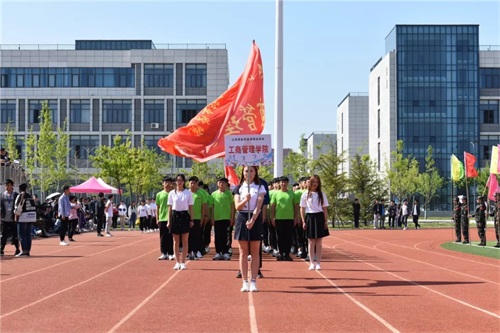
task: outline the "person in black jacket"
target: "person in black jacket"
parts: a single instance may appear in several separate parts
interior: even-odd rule
[[[352,205],[353,207],[354,226],[354,228],[358,229],[359,227],[360,209],[361,209],[359,201],[356,197]]]
[[[96,209],[97,229],[97,236],[99,237],[103,237],[102,233],[101,232],[105,222],[106,222],[105,210],[106,200],[102,191],[98,195],[98,199],[96,203]]]
[[[4,183],[6,190],[2,194],[0,204],[2,227],[1,244],[0,255],[4,256],[4,249],[6,245],[8,238],[12,236],[12,244],[16,247],[15,254],[16,255],[20,254],[20,249],[14,211],[15,207],[15,201],[18,195],[18,193],[14,191],[14,182],[10,179],[6,179]]]
[[[415,225],[415,229],[420,229],[420,224],[418,223],[420,212],[420,207],[419,202],[416,198],[414,201],[414,204],[412,208],[412,213],[413,221]]]

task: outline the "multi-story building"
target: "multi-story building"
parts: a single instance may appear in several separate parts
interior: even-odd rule
[[[390,153],[396,149],[396,141],[404,140],[404,155],[411,155],[419,161],[422,172],[425,168],[425,160],[428,146],[432,146],[437,167],[443,177],[448,180],[450,175],[450,157],[453,153],[462,159],[465,150],[478,156],[479,166],[484,166],[489,160],[490,146],[500,142],[499,108],[500,92],[500,52],[489,49],[479,49],[479,25],[396,25],[386,38],[386,53],[372,68],[369,75],[369,154],[377,163],[380,172],[384,172],[391,164]],[[431,208],[441,210],[450,210],[452,191],[449,181],[441,191]]]
[[[304,139],[306,142],[306,148],[305,157],[309,159],[315,160],[322,154],[329,153],[333,149],[335,152],[337,145],[337,137],[336,133],[330,132],[312,132],[308,137]]]
[[[337,153],[344,153],[345,160],[340,166],[339,172],[344,172],[348,177],[350,174],[351,159],[357,154],[361,156],[368,154],[368,93],[354,93],[350,92],[339,104],[337,110]]]
[[[1,45],[0,56],[1,83],[0,90],[0,129],[3,133],[8,125],[14,128],[20,153],[24,155],[24,139],[32,127],[35,134],[39,129],[41,103],[47,100],[52,113],[52,121],[55,129],[67,122],[71,152],[68,162],[82,168],[89,167],[89,157],[99,145],[110,145],[117,134],[123,135],[127,129],[131,132],[134,145],[139,145],[143,138],[147,146],[158,148],[157,141],[177,128],[183,126],[203,108],[226,90],[229,84],[228,53],[224,44],[155,44],[150,40],[77,40],[74,45]],[[192,160],[183,158],[174,158],[173,168],[189,168]]]

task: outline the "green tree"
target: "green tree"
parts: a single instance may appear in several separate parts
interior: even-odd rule
[[[55,177],[54,177],[56,166],[55,157],[55,149],[57,141],[56,133],[54,131],[52,121],[51,112],[52,112],[48,105],[47,101],[42,102],[42,107],[39,124],[40,126],[40,131],[38,139],[36,143],[36,156],[35,160],[37,168],[37,172],[39,177],[39,184],[42,194],[46,193],[49,189],[53,189],[55,185]]]
[[[29,179],[32,187],[38,186],[40,185],[38,177],[34,177],[36,170],[36,161],[37,157],[36,150],[36,146],[37,136],[33,132],[33,128],[31,127],[27,136],[25,140],[25,146],[26,150],[25,157],[25,166],[27,173]]]
[[[14,134],[15,132],[14,127],[11,126],[10,123],[7,123],[6,128],[4,133],[5,137],[5,141],[6,149],[9,154],[9,157],[11,161],[18,160],[20,159],[19,153],[17,149],[17,142],[16,138]]]
[[[419,175],[418,182],[418,192],[423,195],[424,217],[427,218],[427,207],[431,201],[436,195],[437,191],[441,188],[444,182],[444,178],[439,175],[439,172],[435,165],[435,162],[433,158],[433,148],[429,144],[427,151],[425,170],[425,172]]]
[[[351,160],[349,183],[348,191],[358,199],[361,206],[360,217],[365,223],[372,219],[372,205],[374,199],[378,199],[385,198],[388,193],[385,180],[382,179],[377,171],[377,167],[376,162],[370,159],[369,155],[362,155],[356,154]]]
[[[63,124],[63,128],[57,128],[57,138],[55,146],[54,154],[54,158],[55,166],[54,171],[52,175],[56,189],[60,189],[62,184],[59,182],[69,180],[70,178],[78,173],[76,169],[68,167],[67,158],[70,152],[69,143],[69,134],[65,130],[67,127],[67,118]]]
[[[410,156],[406,157],[403,157],[404,142],[398,139],[396,151],[391,152],[392,160],[391,168],[387,167],[387,175],[390,185],[389,185],[391,193],[400,201],[406,198],[410,200],[410,196],[414,195],[418,188],[419,165],[418,161]]]
[[[330,204],[329,211],[330,218],[334,224],[335,220],[341,221],[341,212],[345,210],[343,206],[349,203],[339,199],[341,194],[345,193],[347,188],[347,181],[345,173],[338,172],[340,164],[345,160],[343,154],[339,155],[336,154],[332,144],[327,153],[321,155],[315,160],[311,161],[311,168],[313,172],[319,175],[321,179],[323,192],[325,193]]]
[[[305,153],[307,149],[305,140],[304,139],[304,134],[302,134],[300,138],[299,147],[299,153],[293,152],[289,153],[284,160],[284,174],[290,177],[293,181],[297,181],[304,175],[308,174],[309,170],[309,160],[305,157]]]

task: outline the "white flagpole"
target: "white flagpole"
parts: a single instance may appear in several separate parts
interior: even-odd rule
[[[274,176],[277,177],[283,175],[283,0],[276,0],[276,8],[275,55],[275,100],[274,98],[275,110],[274,137]]]

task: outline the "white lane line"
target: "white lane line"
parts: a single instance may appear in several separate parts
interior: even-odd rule
[[[255,308],[253,298],[253,293],[251,292],[249,292],[249,310],[250,328],[250,332],[253,333],[258,333],[258,329],[256,317]]]
[[[161,285],[152,293],[147,297],[129,313],[119,321],[116,325],[111,328],[108,332],[114,332],[118,329],[136,313],[147,303],[155,296],[167,285],[180,273],[180,270],[179,270],[173,274],[170,278]]]
[[[381,317],[366,306],[357,300],[353,297],[347,292],[346,292],[340,287],[320,272],[322,271],[316,271],[319,275],[323,277],[326,281],[341,292],[342,294],[348,298],[355,304],[365,311],[390,330],[390,331],[395,333],[400,331],[394,327]]]
[[[112,271],[117,269],[129,263],[145,256],[149,255],[154,252],[159,251],[156,249],[142,255],[129,260],[123,263],[103,272],[96,275],[86,280],[80,282],[64,289],[42,298],[34,302],[28,304],[10,312],[1,315],[0,318],[3,318],[9,316],[25,309],[32,306],[42,302],[53,297],[91,281]]]
[[[92,257],[104,253],[118,249],[126,247],[129,247],[139,242],[141,242],[146,239],[141,239],[141,240],[131,243],[114,247],[103,251],[88,255],[72,259],[65,261],[52,265],[41,268],[37,270],[31,271],[23,274],[17,275],[11,278],[1,280],[0,283],[8,282],[8,281],[12,280],[16,280],[21,277],[25,276],[39,272],[53,268],[61,265],[86,258]],[[30,260],[27,258],[23,259],[26,260]],[[78,247],[74,247],[72,248],[76,248]]]
[[[340,253],[352,259],[370,266],[382,272],[386,273],[395,277],[399,279],[423,288],[431,292],[439,295],[448,299],[456,302],[471,308],[489,315],[494,317],[500,320],[500,315],[481,308],[468,303],[463,301],[447,295],[440,292],[418,283],[410,280],[391,272],[372,264],[358,259],[337,249],[335,250]]]

